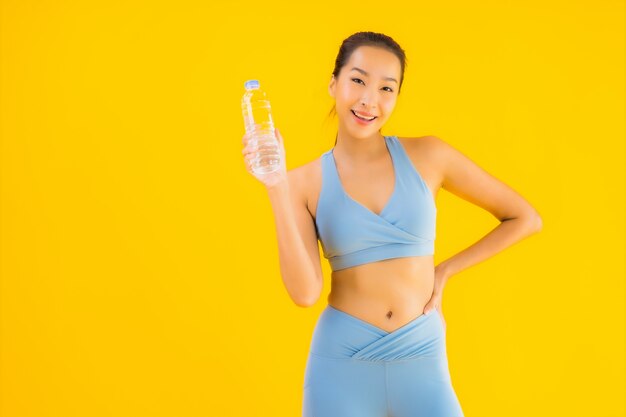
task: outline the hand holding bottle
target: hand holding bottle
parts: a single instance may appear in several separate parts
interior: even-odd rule
[[[286,162],[284,145],[282,136],[276,127],[274,131],[278,144],[280,156],[278,169],[268,173],[264,173],[258,172],[253,169],[253,163],[259,160],[259,143],[254,140],[250,140],[252,136],[250,133],[245,133],[242,140],[244,147],[242,151],[246,168],[252,175],[260,181],[268,188],[270,188],[283,182],[287,182]]]

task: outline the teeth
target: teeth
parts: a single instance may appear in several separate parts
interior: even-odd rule
[[[376,116],[369,118],[363,116],[359,116],[361,115],[358,112],[354,111],[353,111],[356,116],[362,119],[370,121],[374,119],[375,117]]]

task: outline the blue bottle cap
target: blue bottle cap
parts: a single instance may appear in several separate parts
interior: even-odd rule
[[[245,89],[247,90],[251,89],[255,89],[259,88],[259,81],[255,79],[251,79],[253,80],[247,80],[244,84]]]

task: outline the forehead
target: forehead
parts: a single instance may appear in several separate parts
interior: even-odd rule
[[[348,73],[354,67],[361,68],[376,78],[391,77],[399,79],[401,68],[400,60],[396,55],[389,51],[378,47],[364,46],[360,46],[352,54],[345,68]]]

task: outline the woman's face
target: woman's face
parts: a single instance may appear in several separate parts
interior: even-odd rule
[[[353,52],[348,62],[340,71],[338,78],[332,77],[329,87],[329,92],[336,101],[335,105],[339,120],[340,128],[345,129],[353,137],[367,137],[379,131],[391,114],[396,104],[401,72],[401,64],[396,55],[384,49],[370,46],[361,46]],[[354,111],[367,118],[376,117],[372,122],[359,121],[353,112]]]

